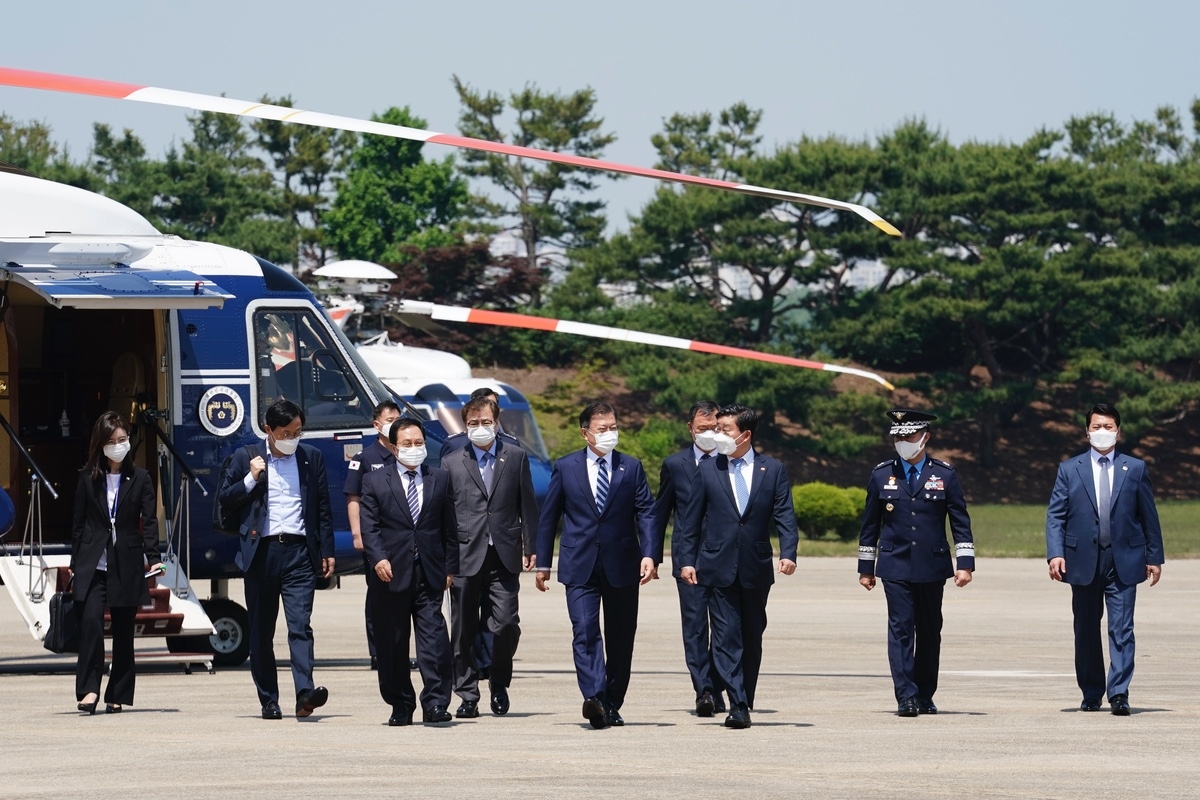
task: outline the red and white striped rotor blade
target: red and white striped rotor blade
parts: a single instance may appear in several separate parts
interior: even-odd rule
[[[127,100],[321,127],[332,128],[430,143],[644,177],[690,185],[706,186],[780,201],[812,205],[856,214],[890,235],[901,236],[900,230],[865,206],[812,195],[677,173],[664,170],[625,165],[613,162],[389,124],[274,105],[154,87],[10,68],[0,67],[0,85]]]
[[[776,354],[644,332],[530,315],[442,305],[419,301],[403,300],[398,312],[426,316],[438,321],[461,322],[523,328],[674,348],[683,350],[755,360],[776,364],[852,375],[875,381],[891,391],[896,387],[879,374],[851,367],[790,357]]]

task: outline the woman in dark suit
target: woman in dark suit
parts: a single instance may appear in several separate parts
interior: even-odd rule
[[[77,666],[76,691],[79,710],[93,715],[99,700],[100,679],[104,664],[103,618],[106,606],[110,612],[113,655],[110,676],[105,694],[106,712],[114,714],[133,701],[135,680],[133,643],[136,608],[150,601],[145,575],[147,562],[155,572],[161,568],[158,540],[155,491],[149,473],[127,458],[130,448],[127,423],[115,411],[103,413],[95,424],[90,441],[88,460],[80,475],[75,496],[72,545],[73,592],[80,615],[80,648]]]

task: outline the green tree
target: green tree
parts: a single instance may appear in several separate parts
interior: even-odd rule
[[[568,165],[533,161],[494,153],[464,151],[461,155],[467,176],[485,178],[497,188],[502,199],[475,198],[481,214],[493,223],[485,229],[513,231],[523,243],[528,263],[548,271],[550,263],[563,261],[567,253],[596,246],[602,240],[606,223],[604,202],[593,197],[600,180],[617,176]],[[479,93],[454,75],[453,82],[463,108],[458,127],[464,136],[592,158],[602,158],[605,148],[617,139],[615,134],[602,132],[604,121],[595,114],[596,94],[590,87],[569,94],[547,93],[532,85],[511,93],[507,102],[496,92]],[[516,115],[511,132],[504,134],[502,118],[509,107]]]
[[[40,122],[20,122],[0,112],[0,162],[4,162],[38,177],[70,184],[84,188],[92,188],[92,181],[85,165],[72,161],[67,148],[52,139],[52,128]]]
[[[468,193],[465,181],[455,173],[452,156],[439,161],[425,161],[422,155],[423,143],[365,134],[349,157],[350,165],[344,178],[337,182],[338,192],[332,207],[323,220],[327,243],[343,258],[398,263],[409,257],[409,246],[419,248],[452,246],[460,242],[460,230],[467,207]],[[373,120],[423,129],[427,123],[407,110],[393,107]]]
[[[229,115],[202,112],[189,118],[193,136],[179,148],[173,146],[168,150],[163,168],[164,182],[155,206],[164,231],[188,238],[220,243],[248,251],[271,261],[288,264],[297,252],[298,230],[286,216],[281,194],[264,163],[255,152],[249,132],[240,119]]]
[[[297,266],[316,267],[323,266],[331,255],[323,222],[331,204],[337,182],[344,174],[358,139],[356,133],[269,120],[256,120],[250,124],[256,136],[256,143],[271,160],[277,182],[282,191],[283,213],[298,230],[298,250],[292,260]],[[262,103],[293,107],[291,96],[274,99],[264,95]]]

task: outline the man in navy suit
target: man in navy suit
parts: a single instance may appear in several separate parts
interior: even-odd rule
[[[367,578],[375,623],[379,686],[382,699],[391,706],[390,726],[410,726],[417,700],[410,676],[408,660],[410,630],[415,627],[417,660],[424,684],[420,699],[425,723],[450,722],[451,665],[449,640],[441,610],[445,590],[449,588],[458,569],[456,521],[447,471],[423,465],[427,454],[422,423],[412,417],[400,417],[388,430],[389,449],[394,458],[384,468],[363,475],[360,514],[361,537],[370,568]]]
[[[935,414],[898,407],[887,412],[892,424],[889,432],[898,456],[876,465],[869,480],[859,545],[858,571],[860,584],[869,591],[882,579],[888,611],[888,654],[899,716],[906,717],[939,713],[932,699],[937,689],[943,620],[941,608],[946,580],[953,577],[956,586],[963,587],[971,581],[975,563],[973,539],[963,491],[952,465],[928,456],[929,422],[936,420]],[[956,565],[952,560],[946,537],[947,521],[953,536]]]
[[[582,713],[596,729],[625,724],[620,712],[629,683],[638,609],[639,586],[653,578],[656,552],[662,547],[655,540],[654,504],[641,461],[614,451],[619,439],[615,411],[608,403],[591,403],[580,415],[581,434],[588,446],[555,462],[538,529],[535,580],[538,591],[547,591],[557,530],[562,522],[558,571],[559,581],[566,585],[566,600],[574,634],[573,653],[578,685],[584,697]],[[600,626],[601,608],[604,615],[604,638]]]
[[[243,447],[235,453],[218,494],[219,501],[226,509],[239,509],[241,548],[234,561],[244,574],[244,585],[249,622],[250,665],[265,719],[281,719],[273,641],[281,599],[288,630],[291,669],[297,695],[295,713],[298,718],[306,717],[328,700],[328,690],[313,683],[314,640],[310,623],[317,576],[331,577],[335,564],[331,504],[323,456],[318,449],[300,443],[305,414],[292,401],[280,400],[266,410],[264,428],[268,437],[252,459]]]
[[[710,587],[688,583],[681,578],[676,545],[673,539],[672,554],[672,574],[675,579],[679,598],[685,661],[694,687],[696,715],[710,718],[716,713],[725,711],[723,692],[724,686],[715,670],[710,638],[709,605],[712,591]],[[666,527],[674,512],[677,523],[691,503],[691,489],[700,464],[715,457],[718,405],[710,401],[702,401],[693,405],[689,411],[688,427],[693,443],[665,459],[661,468],[659,492],[655,502],[656,537],[661,547],[665,539]],[[656,563],[662,563],[662,549],[656,555]]]
[[[773,550],[770,538],[772,524],[777,529],[780,545],[779,573],[789,576],[795,572],[798,535],[788,476],[781,463],[752,449],[760,413],[739,404],[723,406],[717,414],[718,433],[714,441],[718,456],[700,464],[688,505],[673,534],[673,552],[679,561],[682,580],[710,588],[709,612],[711,617],[713,658],[717,672],[724,684],[730,700],[730,711],[724,726],[741,730],[750,726],[762,654],[762,639],[767,623],[766,607],[769,591],[775,580],[772,566]]]
[[[1076,676],[1083,695],[1081,711],[1099,711],[1105,688],[1113,715],[1129,716],[1128,690],[1134,667],[1134,608],[1137,584],[1149,579],[1151,587],[1159,580],[1164,557],[1162,535],[1147,466],[1144,461],[1114,450],[1120,433],[1120,414],[1111,404],[1097,404],[1087,415],[1085,429],[1092,448],[1087,452],[1061,463],[1047,511],[1046,534],[1049,578],[1072,585]],[[1110,667],[1106,684],[1100,629],[1106,604],[1109,617],[1108,624]]]

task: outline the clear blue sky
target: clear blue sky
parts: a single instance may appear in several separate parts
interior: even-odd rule
[[[393,105],[408,105],[437,131],[455,132],[459,106],[449,78],[454,73],[477,87],[505,92],[531,82],[555,91],[593,86],[608,127],[620,136],[608,158],[648,166],[655,158],[648,139],[672,112],[716,111],[742,99],[764,111],[764,145],[783,144],[804,134],[873,137],[911,116],[925,117],[956,140],[1021,140],[1042,125],[1058,126],[1071,115],[1106,109],[1125,121],[1148,117],[1162,103],[1185,109],[1200,91],[1195,35],[1200,26],[1200,3],[1147,0],[1134,4],[1107,0],[842,2],[714,2],[710,0],[611,0],[601,3],[535,1],[389,2],[364,0],[194,3],[61,0],[54,4],[14,3],[5,8],[3,66],[52,71],[249,99],[290,94],[299,107],[361,117]],[[42,119],[80,158],[87,149],[94,120],[134,129],[156,156],[187,131],[184,111],[0,87],[0,111],[21,120]],[[616,224],[650,197],[652,183],[630,178],[602,189]]]

